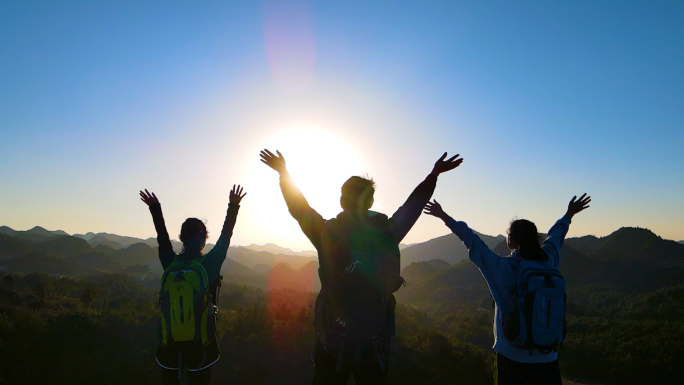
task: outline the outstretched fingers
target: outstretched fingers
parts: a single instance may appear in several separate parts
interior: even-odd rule
[[[428,201],[424,208],[424,213],[430,215],[437,216],[443,212],[441,206],[437,201],[433,199],[433,203]]]
[[[237,185],[237,186],[234,184],[230,192],[229,197],[229,203],[236,204],[240,204],[241,201],[247,194],[241,185]]]
[[[146,189],[143,191],[139,191],[140,197],[141,200],[149,206],[153,204],[158,203],[158,199],[155,194],[150,192]]]
[[[245,196],[246,194],[247,193],[243,193],[243,187],[241,187],[241,185],[233,185],[233,190],[232,188],[231,193],[240,197],[241,198]]]
[[[568,204],[568,213],[573,215],[582,211],[590,207],[589,204],[591,201],[591,196],[588,196],[587,193],[583,193],[578,199],[575,195]]]

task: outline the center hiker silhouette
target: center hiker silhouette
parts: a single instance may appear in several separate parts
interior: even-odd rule
[[[395,335],[394,312],[396,302],[393,294],[404,282],[400,275],[400,254],[398,246],[420,216],[424,205],[428,202],[435,189],[438,175],[458,167],[462,162],[457,155],[446,160],[446,153],[435,163],[431,173],[415,189],[404,204],[389,218],[383,214],[369,210],[373,204],[374,184],[372,179],[353,176],[343,184],[340,201],[343,211],[335,218],[326,220],[311,207],[288,173],[284,157],[276,150],[277,155],[266,149],[260,152],[261,161],[279,173],[281,189],[289,210],[318,252],[319,262],[319,276],[322,286],[316,301],[315,313],[316,341],[314,356],[313,385],[346,384],[352,374],[357,385],[388,383],[388,363],[391,340]]]
[[[508,230],[507,245],[512,253],[507,257],[501,257],[490,250],[465,222],[453,220],[436,200],[426,205],[425,213],[441,219],[460,239],[468,250],[470,260],[478,267],[486,281],[495,302],[494,334],[495,366],[494,377],[495,385],[561,385],[562,381],[556,349],[565,337],[565,281],[559,271],[561,248],[573,216],[587,208],[592,199],[584,194],[578,200],[576,196],[569,202],[566,214],[553,225],[541,247],[536,226],[529,220],[520,219],[512,221]]]
[[[229,198],[229,205],[221,233],[215,245],[207,254],[203,254],[208,232],[203,222],[196,218],[189,218],[183,223],[179,237],[184,246],[181,254],[175,254],[165,224],[160,203],[155,194],[147,191],[140,191],[141,200],[149,206],[157,234],[159,258],[164,270],[161,281],[160,299],[161,313],[161,341],[155,358],[158,365],[163,368],[162,381],[164,385],[179,384],[185,366],[188,371],[188,382],[192,385],[209,385],[212,367],[218,360],[220,352],[215,336],[218,289],[221,281],[220,270],[226,256],[241,201],[246,194],[240,186],[233,185]]]

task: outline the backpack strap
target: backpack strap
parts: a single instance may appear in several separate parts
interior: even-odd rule
[[[383,372],[386,370],[384,362],[384,360],[378,346],[379,344],[379,339],[377,335],[373,335],[372,338],[372,348],[374,353]]]
[[[177,374],[178,381],[180,381],[182,377],[183,365],[182,355],[182,351],[179,349],[177,349],[178,367],[178,376]]]
[[[344,355],[346,339],[346,334],[340,334],[339,339],[338,350],[336,366],[336,373],[340,373],[341,371],[342,364]]]

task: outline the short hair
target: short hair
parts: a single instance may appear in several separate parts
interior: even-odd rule
[[[375,183],[372,178],[368,177],[352,176],[343,185],[341,189],[342,196],[341,203],[343,209],[368,209],[372,203],[375,187]]]

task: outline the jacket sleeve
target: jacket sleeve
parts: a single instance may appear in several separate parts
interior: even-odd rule
[[[172,263],[176,254],[173,250],[171,242],[165,224],[161,207],[159,203],[150,206],[149,209],[151,213],[157,235],[159,258],[164,270]]]
[[[459,237],[468,250],[469,259],[478,267],[486,281],[497,304],[505,304],[506,294],[502,288],[504,284],[500,278],[504,276],[509,266],[505,261],[506,258],[500,256],[491,251],[487,245],[469,228],[465,222],[456,221],[451,217],[447,222],[447,226],[451,229],[453,233]]]
[[[221,233],[215,245],[206,255],[204,259],[204,262],[208,272],[215,272],[218,276],[222,265],[225,260],[230,243],[240,206],[238,204],[230,203],[227,212],[221,232]],[[209,284],[214,285],[215,281]]]
[[[311,207],[288,173],[282,173],[280,179],[280,184],[281,190],[289,211],[292,216],[299,224],[301,229],[317,250],[318,250],[321,244],[321,234],[323,226],[325,222],[324,218]]]
[[[565,215],[554,224],[549,231],[546,239],[542,245],[542,249],[546,252],[549,257],[549,259],[553,264],[555,268],[560,268],[560,254],[565,237],[567,234],[571,220],[570,216]]]
[[[431,174],[415,188],[406,201],[390,218],[393,227],[396,240],[399,244],[410,230],[420,216],[425,206],[432,196],[436,186],[437,179],[436,175]]]

